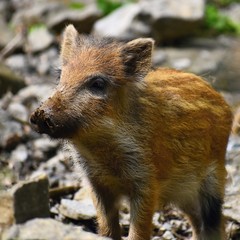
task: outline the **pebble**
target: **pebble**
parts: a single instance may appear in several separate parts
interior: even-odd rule
[[[39,27],[28,34],[28,41],[27,48],[32,52],[38,52],[43,50],[47,48],[53,43],[54,39],[52,34],[44,27]]]
[[[66,217],[77,220],[84,219],[84,220],[88,220],[96,217],[96,212],[95,208],[91,199],[87,199],[76,201],[77,200],[62,199],[59,208],[59,212]]]
[[[4,231],[2,238],[2,240],[10,240],[14,239],[23,240],[28,240],[32,239],[37,240],[78,240],[82,239],[83,240],[110,240],[109,238],[103,237],[97,235],[83,230],[82,227],[73,226],[69,224],[67,225],[53,219],[48,218],[44,219],[34,219],[29,221],[24,224],[13,225],[10,229]]]

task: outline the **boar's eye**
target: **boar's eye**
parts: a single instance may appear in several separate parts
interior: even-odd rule
[[[101,77],[96,77],[92,78],[89,82],[88,88],[92,93],[97,94],[105,93],[107,87],[107,83],[106,79],[105,79]]]

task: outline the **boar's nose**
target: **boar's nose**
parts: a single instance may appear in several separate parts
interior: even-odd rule
[[[32,114],[30,118],[30,122],[31,122],[33,129],[40,133],[45,133],[51,135],[51,133],[53,133],[56,126],[55,125],[52,119],[51,118],[51,114],[50,116],[49,111],[45,110],[40,107],[34,112]]]

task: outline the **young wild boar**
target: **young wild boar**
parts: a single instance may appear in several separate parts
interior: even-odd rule
[[[79,35],[74,26],[70,25],[65,29],[61,52],[61,60],[62,64],[60,81],[53,95],[40,106],[32,115],[30,120],[34,128],[41,133],[45,133],[54,138],[67,139],[80,154],[79,162],[85,171],[92,189],[94,202],[97,210],[99,234],[111,237],[115,240],[121,239],[121,233],[119,223],[119,203],[123,196],[129,200],[131,214],[129,235],[128,240],[150,240],[152,218],[154,211],[168,204],[173,204],[179,207],[188,217],[193,227],[195,240],[217,240],[224,239],[224,227],[221,209],[224,193],[225,178],[226,174],[224,164],[226,147],[231,127],[232,115],[230,110],[224,99],[205,82],[201,78],[189,73],[168,69],[151,69],[151,59],[154,40],[141,38],[125,43]]]

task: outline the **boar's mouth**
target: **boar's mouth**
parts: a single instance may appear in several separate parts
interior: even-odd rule
[[[53,118],[53,117],[42,110],[41,109],[37,109],[31,116],[30,118],[30,122],[33,129],[37,132],[41,134],[46,134],[53,138],[59,139],[70,138],[75,134],[78,129],[78,124],[72,119],[61,119],[61,121],[59,121]]]

